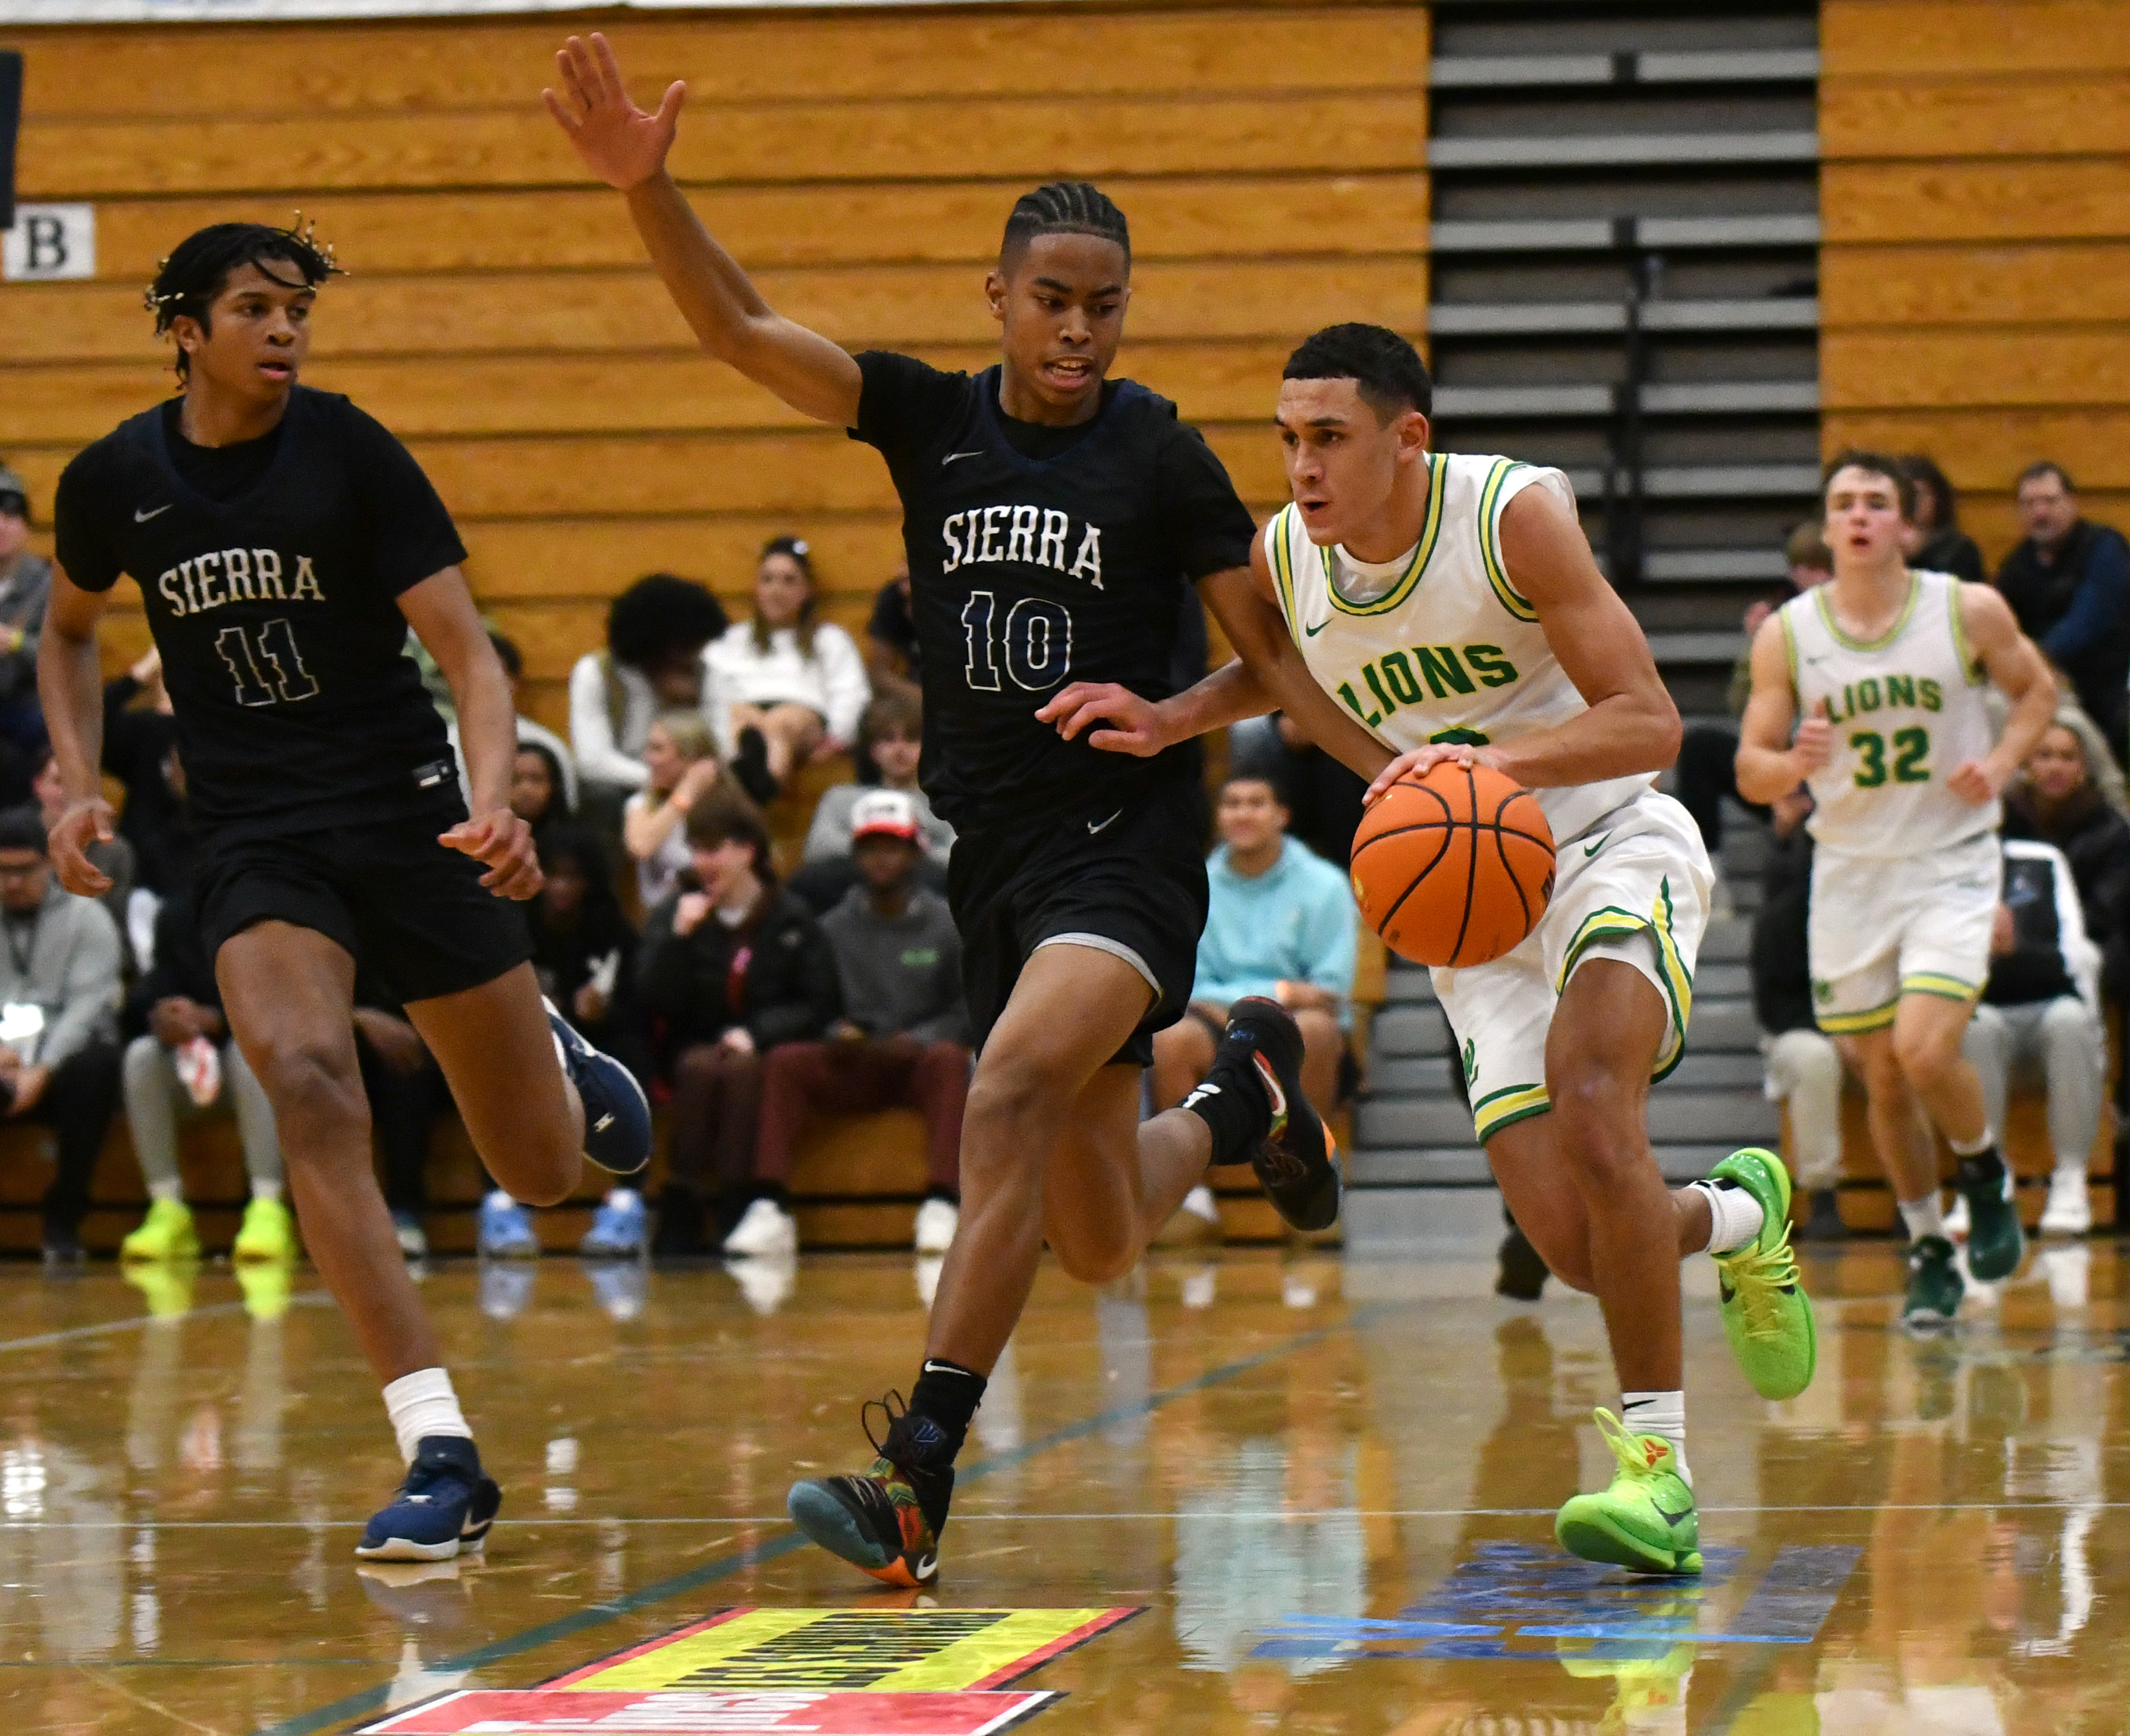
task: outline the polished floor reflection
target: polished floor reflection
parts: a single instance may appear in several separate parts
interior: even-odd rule
[[[1015,1685],[1063,1691],[1024,1729],[1045,1733],[1736,1733],[1736,1736],[1990,1735],[2130,1729],[2130,1420],[2125,1251],[2100,1243],[2043,1249],[2019,1279],[1971,1300],[1956,1332],[1918,1341],[1894,1327],[1900,1269],[1888,1243],[1812,1257],[1807,1275],[1822,1303],[1822,1365],[1813,1389],[1787,1405],[1755,1399],[1725,1353],[1705,1261],[1688,1267],[1689,1432],[1709,1570],[1701,1581],[1639,1582],[1569,1561],[1551,1547],[1552,1507],[1608,1463],[1588,1414],[1614,1399],[1594,1305],[1551,1290],[1536,1308],[1497,1300],[1486,1261],[1249,1251],[1160,1260],[1101,1295],[1048,1273],[977,1422],[934,1602],[940,1609],[1144,1609]],[[792,1475],[859,1457],[858,1403],[909,1378],[927,1276],[906,1258],[833,1255],[781,1272],[440,1265],[424,1286],[506,1504],[485,1560],[447,1568],[357,1569],[356,1530],[394,1480],[390,1436],[347,1334],[307,1274],[288,1290],[216,1269],[133,1285],[107,1269],[62,1280],[0,1270],[0,1710],[9,1731],[298,1735],[347,1729],[454,1687],[527,1688],[725,1608],[906,1608],[795,1541],[781,1508]]]

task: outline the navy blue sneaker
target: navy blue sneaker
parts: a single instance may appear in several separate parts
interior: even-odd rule
[[[500,1506],[500,1488],[481,1471],[477,1449],[472,1440],[456,1436],[429,1436],[420,1441],[416,1456],[393,1500],[371,1518],[355,1552],[364,1560],[444,1561],[481,1547]]]
[[[599,1167],[619,1176],[637,1174],[646,1168],[652,1155],[652,1126],[650,1107],[641,1085],[626,1067],[593,1046],[565,1020],[551,1002],[542,1001],[561,1046],[566,1070],[577,1089],[585,1112],[584,1154]]]

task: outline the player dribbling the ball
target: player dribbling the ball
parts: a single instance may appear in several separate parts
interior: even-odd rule
[[[1815,1327],[1788,1242],[1789,1182],[1778,1160],[1760,1150],[1735,1153],[1707,1180],[1668,1191],[1647,1140],[1647,1092],[1681,1057],[1712,875],[1686,811],[1651,786],[1678,749],[1679,720],[1636,622],[1594,564],[1562,473],[1502,457],[1430,452],[1430,378],[1413,347],[1386,328],[1349,323],[1317,332],[1287,362],[1277,416],[1293,500],[1264,529],[1253,564],[1316,677],[1383,745],[1387,763],[1369,794],[1445,760],[1492,767],[1535,792],[1559,849],[1556,887],[1534,932],[1495,962],[1433,973],[1461,1054],[1479,1141],[1519,1224],[1559,1277],[1598,1296],[1623,1396],[1624,1420],[1598,1413],[1620,1469],[1608,1489],[1569,1499],[1556,1525],[1562,1544],[1580,1556],[1650,1572],[1698,1571],[1698,1517],[1686,1460],[1679,1258],[1708,1249],[1722,1266],[1726,1334],[1755,1388],[1770,1399],[1802,1391],[1815,1365]],[[1072,729],[1101,715],[1121,723],[1092,739],[1137,753],[1270,709],[1247,670],[1233,662],[1184,694],[1134,709],[1096,691],[1062,695],[1051,709]]]

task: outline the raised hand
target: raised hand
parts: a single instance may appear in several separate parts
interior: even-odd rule
[[[594,175],[623,193],[661,173],[676,132],[686,85],[678,79],[667,88],[655,114],[640,110],[628,97],[617,59],[604,35],[595,31],[588,41],[571,36],[555,57],[562,89],[542,88],[542,100]]]

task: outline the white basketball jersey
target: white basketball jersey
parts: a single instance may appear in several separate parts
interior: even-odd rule
[[[1905,858],[1958,844],[1999,825],[1999,805],[1971,806],[1946,788],[1946,777],[1961,763],[1988,754],[1995,736],[1984,696],[1985,675],[1966,639],[1959,616],[1960,581],[1941,571],[1911,571],[1908,600],[1892,629],[1869,643],[1849,637],[1836,624],[1830,604],[1831,582],[1791,600],[1779,611],[1800,716],[1809,717],[1824,702],[1836,735],[1834,758],[1808,782],[1816,806],[1808,827],[1817,842],[1851,854]]]
[[[1265,530],[1268,553],[1287,627],[1314,677],[1393,753],[1438,743],[1507,743],[1558,725],[1588,709],[1547,645],[1535,607],[1513,587],[1501,555],[1500,516],[1512,497],[1534,483],[1548,487],[1573,511],[1574,493],[1563,472],[1488,455],[1429,454],[1430,489],[1422,536],[1380,595],[1360,601],[1371,588],[1343,548],[1313,545],[1292,505],[1275,516]],[[1648,789],[1655,778],[1649,773],[1589,785],[1535,790],[1559,845]]]

